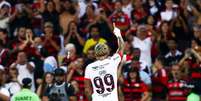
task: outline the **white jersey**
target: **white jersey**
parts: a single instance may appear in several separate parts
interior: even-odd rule
[[[119,65],[121,61],[121,56],[119,54],[115,54],[111,57],[107,57],[109,58],[102,60],[98,60],[90,64],[86,67],[85,74],[85,78],[91,81],[92,83],[93,88],[92,101],[118,101],[117,86],[117,73],[118,65]]]

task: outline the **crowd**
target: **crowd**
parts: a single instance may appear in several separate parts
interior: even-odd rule
[[[40,99],[43,101],[88,101],[85,95],[84,88],[84,73],[87,65],[95,61],[94,46],[98,43],[106,43],[110,48],[110,53],[114,54],[118,46],[116,38],[112,32],[113,31],[112,22],[120,29],[125,42],[125,46],[122,63],[119,67],[118,74],[118,92],[120,101],[187,101],[200,101],[201,91],[201,0],[0,0],[0,101],[24,101],[13,97],[18,93],[23,91],[28,92],[27,89],[29,89],[36,94],[34,100],[28,101],[38,101],[35,99]],[[101,85],[97,84],[97,88],[102,89]],[[111,81],[107,85],[112,86]]]

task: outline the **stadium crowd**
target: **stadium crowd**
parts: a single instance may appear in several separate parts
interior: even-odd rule
[[[31,93],[28,89],[32,91],[34,98],[26,101],[38,101],[37,99],[44,101],[88,101],[85,95],[84,86],[84,74],[86,66],[96,60],[94,53],[94,46],[98,43],[107,43],[110,48],[110,54],[116,53],[117,45],[116,38],[113,33],[112,22],[121,30],[125,43],[125,47],[122,61],[118,71],[118,85],[119,101],[200,101],[201,91],[201,0],[0,0],[0,101],[24,101],[29,98],[23,97],[17,97]],[[97,88],[102,89],[98,82]],[[111,86],[111,82],[107,82],[109,86]],[[20,92],[29,92],[27,93],[18,93]]]

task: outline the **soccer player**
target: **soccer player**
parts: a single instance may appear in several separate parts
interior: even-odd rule
[[[85,86],[85,93],[88,98],[89,101],[118,101],[117,86],[117,74],[118,66],[120,63],[122,59],[122,56],[124,48],[124,43],[123,39],[121,35],[120,29],[118,29],[113,23],[114,29],[114,35],[117,37],[118,41],[118,49],[116,53],[114,55],[110,57],[109,54],[109,49],[108,45],[100,43],[98,43],[95,47],[95,54],[97,61],[94,62],[90,64],[86,67],[85,74],[85,82],[84,80]]]

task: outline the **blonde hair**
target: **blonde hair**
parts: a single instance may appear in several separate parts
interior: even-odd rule
[[[95,51],[95,55],[96,57],[100,57],[104,56],[109,55],[109,48],[107,44],[103,43],[100,43],[96,44],[96,45],[94,49]]]

